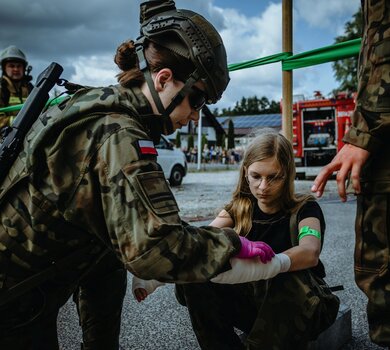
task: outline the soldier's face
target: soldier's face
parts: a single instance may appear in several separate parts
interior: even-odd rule
[[[190,92],[170,114],[170,116],[174,130],[179,129],[188,124],[190,120],[197,122],[199,119],[199,111],[205,103],[206,99],[205,100],[204,86],[202,82],[197,82],[192,87]],[[164,108],[167,108],[185,84],[181,81],[175,79],[172,71],[168,68],[164,68],[153,74],[154,78],[154,85],[155,89],[158,93]],[[154,104],[154,108],[155,114],[159,112]],[[148,100],[153,101],[152,97],[150,95]],[[144,86],[146,86],[145,82]]]
[[[203,83],[197,82],[192,88],[190,92],[183,100],[173,111],[170,115],[174,129],[175,130],[187,125],[191,119],[196,122],[199,120],[199,113],[200,109],[204,106],[205,102],[205,97]],[[179,81],[177,84],[174,94],[175,95],[179,92],[184,85],[184,83]]]
[[[23,63],[10,61],[5,63],[5,73],[11,80],[18,81],[22,79],[24,74],[24,65],[22,64]]]

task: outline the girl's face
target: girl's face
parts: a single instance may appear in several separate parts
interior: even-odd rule
[[[260,208],[264,212],[270,214],[275,213],[281,209],[281,201],[284,179],[285,181],[285,176],[283,176],[281,166],[275,157],[252,163],[246,170],[246,177],[251,193],[255,197]]]

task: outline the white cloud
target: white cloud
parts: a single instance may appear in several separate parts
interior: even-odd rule
[[[238,63],[282,52],[281,44],[282,40],[281,4],[277,4],[271,3],[260,16],[252,17],[247,17],[233,9],[214,8],[215,11],[221,13],[224,19],[224,28],[220,32],[226,48],[229,63]],[[216,106],[221,109],[234,106],[235,102],[244,97],[257,95],[259,97],[266,96],[270,99],[279,100],[281,89],[281,67],[279,62],[274,64],[240,70],[230,73],[231,79],[230,83],[220,102]]]
[[[115,76],[118,72],[113,61],[113,57],[109,55],[104,55],[100,56],[89,56],[91,57],[82,56],[78,57],[77,60],[72,62],[75,72],[70,78],[69,80],[76,83],[88,86],[103,86],[107,85],[116,84]]]
[[[345,1],[339,0],[315,1],[311,0],[296,0],[295,6],[300,20],[305,21],[314,27],[325,28],[333,28],[335,33],[340,33],[344,24],[343,19],[346,15],[355,14],[360,5],[360,0],[349,0]]]

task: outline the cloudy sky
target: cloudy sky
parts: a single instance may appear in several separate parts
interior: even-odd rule
[[[50,62],[55,61],[64,67],[63,77],[79,84],[99,86],[116,83],[115,76],[118,72],[113,61],[113,56],[118,45],[128,39],[135,39],[139,32],[139,8],[140,0],[96,0],[92,1],[74,0],[61,1],[55,0],[2,0],[0,15],[0,49],[13,45],[18,46],[27,55],[34,79]],[[211,21],[219,31],[225,43],[229,63],[236,63],[282,52],[281,0],[176,0],[177,8],[187,8],[198,12]],[[333,44],[336,36],[344,33],[344,25],[360,7],[360,0],[294,0],[294,23],[293,40],[294,54]],[[281,97],[281,63],[231,72],[231,81],[222,99],[216,106],[220,108],[232,107],[243,96],[263,96],[279,101]],[[312,95],[314,90],[321,90],[325,95],[338,85],[333,76],[330,63],[294,70],[294,94]]]

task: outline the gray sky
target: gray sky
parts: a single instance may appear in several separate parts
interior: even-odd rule
[[[113,60],[116,48],[123,41],[136,38],[139,30],[139,8],[140,0],[85,1],[79,0],[60,1],[56,0],[2,0],[0,15],[0,49],[13,45],[19,47],[27,56],[29,62],[33,67],[32,74],[34,78],[53,60],[64,67],[63,77],[79,84],[98,86],[117,83],[114,75],[118,72]],[[253,59],[281,52],[282,33],[281,24],[281,0],[176,0],[177,8],[187,8],[198,12],[211,21],[219,31],[225,43],[229,63],[235,63]],[[297,53],[332,44],[335,36],[342,34],[345,22],[351,19],[360,4],[360,0],[294,0],[294,52]],[[216,106],[221,108],[231,106],[243,96],[264,96],[278,101],[281,97],[281,63],[238,71],[231,73],[231,82],[222,99]],[[294,93],[307,95],[318,89],[327,95],[336,85],[330,64],[302,69],[294,71]]]

